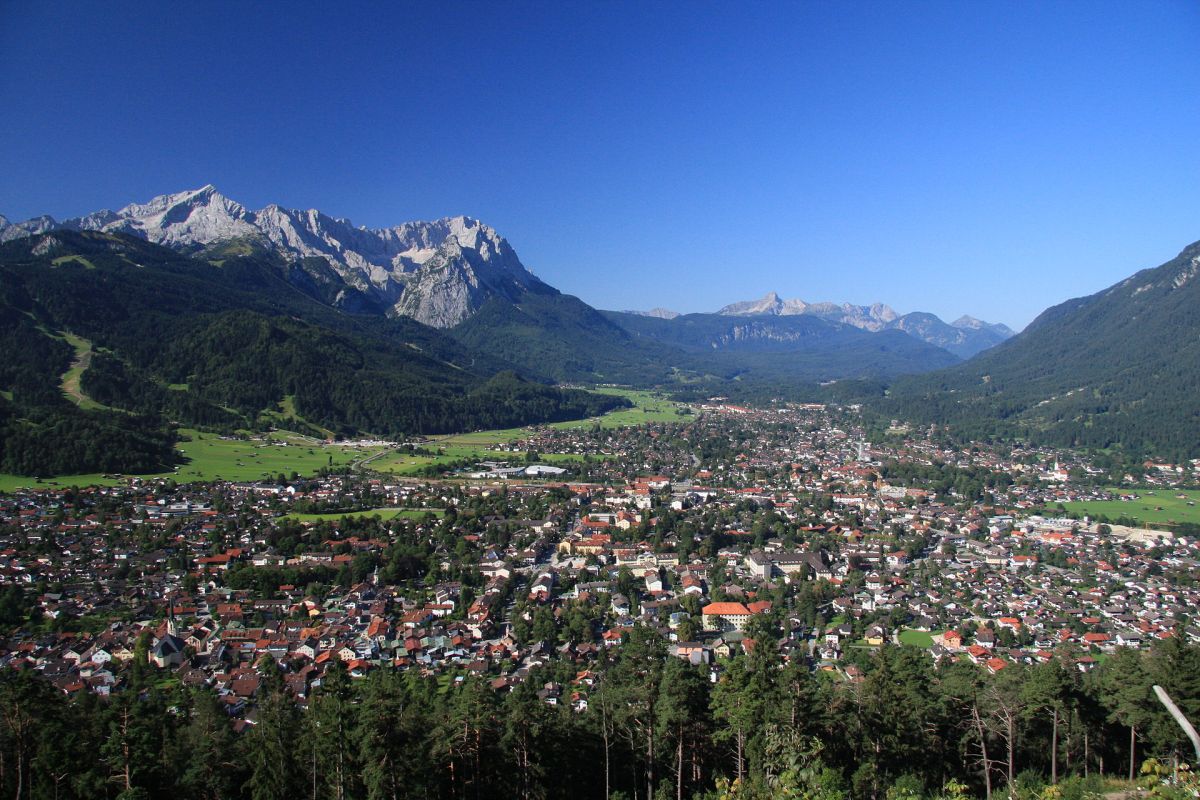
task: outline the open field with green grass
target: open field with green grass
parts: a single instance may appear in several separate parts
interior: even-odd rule
[[[422,519],[428,512],[440,517],[444,513],[444,509],[382,508],[350,512],[334,513],[306,514],[286,514],[283,519],[304,523],[311,523],[325,521],[334,521],[347,517],[351,518],[372,517],[377,516],[384,520],[399,518]]]
[[[900,632],[898,637],[901,644],[928,649],[934,645],[934,633],[909,629],[905,629]]]
[[[93,400],[82,391],[81,384],[82,376],[90,364],[93,352],[91,342],[74,335],[64,332],[62,336],[75,350],[75,357],[69,369],[62,375],[61,386],[63,391],[73,403],[86,410],[107,409],[107,407]]]
[[[685,421],[690,418],[690,407],[651,392],[613,387],[599,387],[594,390],[598,393],[615,395],[627,398],[634,404],[633,408],[617,410],[598,418],[601,428],[613,428],[660,422],[676,422]],[[584,420],[571,422],[555,423],[551,427],[563,429],[573,429],[590,426],[597,420]]]
[[[194,441],[180,443],[178,449],[189,459],[189,463],[180,467],[176,475],[177,481],[208,480],[210,476],[231,480],[255,480],[280,474],[289,475],[294,471],[301,475],[311,475],[324,466],[340,466],[358,461],[381,451],[380,447],[361,448],[335,444],[328,445],[321,441],[284,432],[272,434],[265,440],[246,440],[224,439],[215,434],[187,431]]]
[[[1068,512],[1095,518],[1101,514],[1114,521],[1120,517],[1129,517],[1149,525],[1169,525],[1173,523],[1189,523],[1200,524],[1200,490],[1181,490],[1159,487],[1138,489],[1109,489],[1108,491],[1128,496],[1137,495],[1137,499],[1126,501],[1119,500],[1105,501],[1083,501],[1063,504]]]
[[[434,456],[407,455],[379,447],[359,448],[325,442],[290,432],[271,433],[269,442],[260,437],[249,440],[225,439],[216,434],[181,429],[181,434],[191,439],[176,447],[189,460],[174,472],[137,476],[144,478],[171,478],[183,482],[218,480],[248,481],[295,473],[306,477],[327,466],[341,466],[368,460],[372,470],[400,475],[414,475],[430,464],[444,464],[459,460],[522,460],[523,454],[495,450],[497,446],[530,436],[531,428],[514,428],[433,437],[423,446],[438,453]],[[627,397],[635,404],[632,409],[624,409],[596,418],[550,424],[553,429],[578,429],[598,425],[609,428],[687,419],[678,411],[687,407],[645,391],[603,387],[595,391]],[[0,474],[0,492],[25,488],[123,484],[127,477],[96,474],[63,475],[38,481],[29,477]],[[76,347],[78,372],[74,367],[64,378],[64,391],[69,383],[76,391],[86,363],[79,364],[83,353],[91,354],[91,344],[68,334],[68,340]],[[547,453],[539,455],[540,462],[557,464],[582,461],[581,455]],[[286,397],[276,413],[283,419],[295,415],[294,401]],[[79,391],[79,401],[92,403]]]
[[[266,410],[259,415],[259,423],[286,428],[306,429],[312,431],[319,431],[324,438],[330,439],[334,438],[334,433],[328,429],[311,423],[297,412],[295,395],[287,395],[278,403],[276,408]]]
[[[498,445],[506,445],[531,435],[534,428],[510,428],[431,437],[422,447],[438,453],[434,456],[409,455],[398,453],[384,455],[370,463],[371,469],[402,475],[417,474],[427,466],[445,464],[464,459],[475,460],[503,460],[520,461],[524,454],[497,449]],[[649,392],[602,386],[594,391],[626,397],[634,404],[634,408],[618,410],[597,418],[554,423],[542,427],[563,430],[585,429],[598,425],[602,428],[628,427],[653,422],[668,422],[686,420],[688,415],[678,413],[686,406]],[[538,462],[558,464],[582,461],[582,456],[566,453],[539,453]]]
[[[81,255],[68,255],[55,258],[52,260],[52,264],[57,267],[69,263],[76,263],[88,269],[95,269],[95,265],[88,259]]]
[[[138,476],[144,478],[173,478],[181,483],[221,479],[239,481],[247,481],[274,477],[281,473],[288,476],[294,471],[300,475],[312,475],[322,467],[343,465],[358,461],[382,451],[379,447],[360,448],[341,445],[327,445],[320,441],[284,432],[273,434],[269,437],[246,440],[226,439],[218,435],[184,429],[180,433],[192,439],[180,443],[176,448],[190,461],[173,472]],[[116,485],[125,481],[127,477],[92,474],[61,476],[41,480],[22,476],[0,475],[0,491],[11,491],[21,488],[48,488],[78,485]]]

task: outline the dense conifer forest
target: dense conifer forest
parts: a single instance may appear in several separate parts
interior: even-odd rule
[[[1193,719],[1200,716],[1200,650],[1171,637],[1146,651],[1119,650],[1086,675],[1058,659],[1035,665],[1010,664],[996,674],[963,661],[937,666],[918,648],[887,646],[860,659],[859,676],[848,682],[780,660],[765,646],[723,663],[714,684],[707,669],[667,655],[667,643],[649,628],[634,627],[616,653],[589,670],[553,658],[512,688],[499,690],[480,677],[425,677],[418,671],[377,670],[355,679],[337,662],[300,706],[288,691],[289,668],[266,657],[258,664],[253,723],[235,731],[222,699],[206,688],[190,688],[146,662],[150,636],[144,636],[128,669],[128,688],[104,699],[84,690],[71,699],[29,671],[6,670],[0,678],[0,786],[13,798],[371,798],[776,798],[1090,797],[1105,785],[1100,777],[1135,778],[1148,758],[1172,766],[1191,746],[1149,690],[1161,684]],[[771,636],[766,622],[751,633]]]

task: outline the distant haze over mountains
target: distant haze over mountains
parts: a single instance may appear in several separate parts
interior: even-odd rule
[[[885,304],[878,303],[867,306],[826,302],[810,303],[800,299],[782,299],[776,292],[770,292],[761,299],[735,302],[725,306],[715,313],[725,316],[812,316],[831,322],[848,325],[867,331],[900,330],[916,338],[947,350],[961,358],[968,358],[1015,335],[1009,327],[1001,323],[988,323],[966,315],[948,324],[932,313],[918,312],[901,315]],[[628,311],[624,313],[672,320],[680,315],[676,312],[657,308],[650,311]]]
[[[621,312],[626,314],[670,320],[680,316],[680,312],[678,312],[660,307],[656,307],[647,311],[629,310]]]

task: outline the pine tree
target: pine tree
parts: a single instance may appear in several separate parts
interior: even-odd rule
[[[304,720],[304,751],[309,757],[306,765],[313,798],[327,797],[333,800],[346,800],[347,795],[354,790],[359,772],[353,748],[357,715],[353,705],[354,693],[345,665],[339,660],[330,665],[322,679],[320,687],[312,699],[310,709]]]
[[[365,787],[367,800],[398,800],[412,791],[415,776],[406,776],[405,765],[406,755],[413,747],[404,723],[406,708],[403,689],[396,672],[374,672],[368,679],[362,693],[362,704],[358,712],[357,741],[358,756],[362,765],[362,780]]]
[[[176,749],[182,756],[182,773],[178,782],[187,795],[198,800],[221,800],[235,795],[240,782],[238,778],[240,766],[236,758],[236,739],[229,718],[216,696],[208,691],[197,691],[193,695],[187,722],[179,734],[180,746]]]
[[[1150,683],[1141,657],[1137,651],[1127,648],[1121,648],[1102,665],[1099,684],[1103,692],[1103,701],[1109,712],[1109,720],[1129,728],[1129,780],[1133,780],[1136,772],[1136,745],[1139,731],[1143,732],[1153,717]]]
[[[303,773],[295,752],[301,726],[295,703],[286,690],[282,675],[273,658],[266,654],[259,662],[261,680],[257,718],[253,727],[243,738],[243,758],[249,769],[249,777],[246,784],[251,800],[291,800],[304,790],[298,779]]]
[[[701,753],[703,740],[707,734],[708,685],[697,669],[677,658],[670,658],[665,662],[657,707],[657,735],[664,753],[671,752],[671,770],[674,774],[676,799],[681,800],[685,795],[685,788],[698,782],[702,772]]]
[[[1068,705],[1071,686],[1070,677],[1061,662],[1056,658],[1029,670],[1021,690],[1026,722],[1039,720],[1049,715],[1051,722],[1050,748],[1051,784],[1057,784],[1060,725]]]

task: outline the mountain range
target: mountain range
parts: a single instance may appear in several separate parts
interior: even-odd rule
[[[470,317],[492,296],[514,299],[527,289],[543,284],[520,263],[512,247],[491,228],[471,218],[460,216],[428,222],[413,222],[382,229],[355,227],[348,220],[331,217],[317,210],[289,210],[273,204],[254,212],[220,194],[211,184],[200,189],[159,196],[143,204],[131,204],[115,212],[106,210],[59,222],[47,216],[13,224],[0,217],[0,242],[56,230],[126,233],[185,252],[194,252],[215,243],[235,241],[298,259],[313,257],[323,259],[342,282],[333,304],[355,309],[374,307],[391,314],[409,317],[436,328],[449,328]]]
[[[623,383],[698,397],[719,393],[746,398],[814,397],[819,382],[839,381],[838,397],[855,391],[879,411],[986,436],[1014,430],[1060,443],[1162,449],[1169,440],[1150,431],[1163,414],[1187,431],[1197,418],[1180,399],[1196,376],[1195,259],[1186,256],[1130,283],[1050,309],[1018,336],[1006,327],[965,317],[949,324],[923,311],[900,315],[888,307],[783,300],[775,293],[705,314],[600,311],[536,278],[496,230],[465,216],[370,230],[322,213],[270,206],[254,212],[206,187],[61,222],[45,217],[12,224],[0,216],[0,418],[0,471],[47,472],[69,462],[76,469],[129,470],[163,466],[171,456],[172,422],[232,429],[272,424],[282,418],[314,432],[426,433],[561,419],[611,409],[619,400],[552,386],[554,382]],[[72,431],[70,454],[43,458],[66,429]],[[65,397],[66,375],[75,371],[74,404]]]
[[[897,330],[946,350],[960,358],[967,359],[1015,335],[1009,327],[1000,323],[988,323],[966,315],[948,324],[932,313],[917,312],[901,315],[885,304],[879,303],[867,306],[825,302],[811,303],[798,299],[785,300],[773,291],[760,299],[736,302],[722,308],[715,313],[722,316],[751,317],[785,317],[806,315],[872,332]],[[673,320],[681,314],[661,308],[657,308],[647,312],[627,311],[621,313]]]
[[[125,233],[59,230],[0,243],[0,443],[0,471],[37,475],[104,471],[141,472],[166,470],[174,461],[175,424],[229,430],[283,425],[319,436],[368,432],[395,436],[511,426],[589,416],[629,404],[621,398],[550,386],[517,374],[518,368],[405,316],[350,312],[331,304],[319,281],[327,262],[289,261],[273,253],[245,252],[237,239],[190,256]]]
[[[322,259],[327,266],[322,281],[335,287],[327,299],[334,305],[353,311],[371,310],[395,316],[406,316],[436,328],[453,328],[475,315],[492,297],[513,305],[530,292],[544,295],[550,289],[522,264],[510,244],[492,228],[461,215],[430,222],[410,222],[388,228],[369,229],[315,210],[293,210],[272,204],[254,212],[208,185],[199,189],[158,196],[143,204],[133,203],[116,211],[104,210],[60,222],[47,215],[15,224],[0,217],[0,242],[56,230],[126,233],[191,254],[218,243],[241,242],[244,253],[256,250],[272,252],[296,259]],[[949,326],[930,314],[899,316],[887,305],[859,306],[784,300],[772,292],[761,300],[731,304],[717,312],[723,315],[808,315],[874,332],[895,328],[965,359],[1013,334],[1008,328],[967,319]],[[668,320],[675,313],[659,308],[646,314]]]

